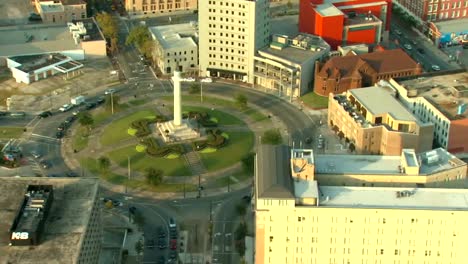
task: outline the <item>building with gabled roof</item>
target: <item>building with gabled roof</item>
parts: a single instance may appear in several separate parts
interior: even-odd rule
[[[343,93],[350,89],[370,86],[375,84],[380,80],[387,80],[391,78],[398,77],[418,75],[422,73],[422,68],[420,64],[416,62],[406,53],[400,49],[377,51],[370,53],[355,55],[349,52],[347,56],[339,57],[333,57],[324,63],[316,62],[314,78],[314,92],[323,96],[328,96],[329,93]]]

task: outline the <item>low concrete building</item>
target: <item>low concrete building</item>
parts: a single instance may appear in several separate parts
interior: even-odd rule
[[[155,64],[157,65],[163,74],[171,75],[178,66],[178,71],[185,72],[193,71],[198,73],[198,25],[193,21],[192,23],[178,24],[153,27],[148,28],[156,44],[154,51]]]
[[[87,3],[82,0],[50,0],[46,1],[40,0],[35,0],[35,4],[36,8],[40,15],[42,19],[43,23],[66,24],[67,22],[71,22],[75,20],[79,20],[87,18],[86,7]]]
[[[434,125],[433,137],[436,144],[446,149],[450,152],[459,154],[468,153],[468,112],[466,111],[468,104],[468,73],[464,71],[456,73],[448,73],[432,74],[417,78],[417,77],[392,80],[387,84],[397,91],[399,95],[399,99],[406,108],[423,121],[431,123]]]
[[[259,50],[254,58],[254,86],[271,90],[280,96],[298,97],[313,89],[313,74],[316,61],[322,61],[328,54],[330,50],[330,46],[320,37],[307,34],[300,34],[292,38],[282,35],[274,35],[269,47],[266,47]]]
[[[0,264],[17,263],[29,263],[48,264],[52,263],[91,264],[98,263],[102,240],[102,228],[100,218],[100,206],[98,197],[98,179],[92,178],[81,179],[59,178],[7,178],[2,177],[0,188],[0,227]],[[42,197],[38,197],[42,193]]]
[[[41,54],[39,55],[30,55],[13,57],[7,58],[7,65],[11,72],[17,83],[24,83],[28,84],[60,73],[67,74],[67,76],[74,71],[83,67],[83,65],[67,56],[59,54]]]
[[[131,15],[143,15],[158,14],[175,12],[179,11],[196,10],[198,7],[198,1],[194,0],[170,0],[166,1],[162,0],[125,0],[125,8],[127,12]]]
[[[414,149],[418,152],[426,151],[432,149],[434,127],[432,123],[426,123],[422,121],[403,106],[396,97],[396,93],[384,84],[380,86],[356,89],[350,90],[342,94],[330,94],[329,99],[328,124],[340,137],[345,139],[349,144],[350,149],[359,153],[371,154],[398,155],[403,149],[408,148]]]

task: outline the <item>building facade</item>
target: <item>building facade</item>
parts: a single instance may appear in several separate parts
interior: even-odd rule
[[[155,63],[159,68],[162,74],[172,74],[176,69],[181,72],[193,72],[198,73],[198,25],[195,23],[188,23],[184,24],[180,24],[152,27],[148,28],[155,43],[154,53]]]
[[[74,20],[78,20],[87,18],[86,7],[87,3],[82,0],[73,0],[47,1],[35,0],[35,6],[42,19],[43,23],[65,24]]]
[[[432,149],[434,127],[432,123],[424,123],[404,107],[395,97],[395,93],[384,86],[372,87],[349,90],[344,94],[330,94],[329,100],[328,123],[332,130],[352,145],[351,149],[358,153],[392,155],[399,155],[404,148],[410,148],[415,149],[418,153]]]
[[[331,47],[319,37],[307,34],[300,34],[292,38],[282,35],[274,35],[269,47],[260,49],[254,59],[254,86],[260,89],[267,89],[281,96],[298,97],[313,89],[313,74],[316,61],[322,61],[327,57]]]
[[[457,45],[461,44],[468,43],[468,26],[466,26],[468,23],[468,17],[464,18],[455,20],[444,21],[438,22],[429,22],[429,30],[428,34],[433,41],[436,46],[443,47],[453,45]]]
[[[254,57],[258,49],[265,47],[269,44],[270,34],[269,11],[269,1],[265,0],[254,1],[240,0],[201,0],[199,3],[199,34],[200,74],[204,76],[219,77],[239,80],[252,83],[254,79]]]
[[[316,0],[300,0],[299,17],[299,31],[320,36],[326,40],[334,50],[340,45],[348,45],[364,43],[371,44],[378,44],[382,39],[387,37],[390,26],[390,16],[392,1],[360,0],[351,0],[347,1],[335,0],[330,1]]]
[[[349,52],[347,56],[339,57],[333,57],[324,63],[316,62],[314,82],[314,92],[319,95],[327,96],[331,93],[337,94],[345,92],[350,89],[371,86],[381,80],[387,80],[394,77],[411,76],[422,74],[422,66],[416,62],[406,53],[400,49],[388,50],[376,51],[371,53],[355,55]]]
[[[169,13],[178,11],[195,10],[198,8],[198,0],[170,0],[166,1],[162,0],[125,0],[125,8],[127,12],[131,15],[147,15],[154,14]]]
[[[406,0],[398,0],[393,3],[407,13],[417,19],[420,23],[425,24],[431,22],[447,20],[455,20],[468,17],[468,4],[466,1],[452,0],[448,0],[444,1],[440,0],[426,0],[422,1]]]
[[[388,84],[399,92],[399,100],[415,115],[423,121],[434,124],[434,133],[433,137],[436,144],[446,149],[452,153],[468,153],[468,142],[465,137],[468,133],[468,115],[465,108],[468,104],[468,81],[468,74],[464,71],[459,73],[428,76],[421,78],[412,78],[396,80],[390,80]]]
[[[465,199],[468,189],[370,187],[325,186],[314,178],[314,170],[327,168],[315,163],[312,150],[291,150],[284,146],[264,146],[260,147],[256,157],[256,168],[254,186],[255,240],[255,264],[270,263],[302,263],[306,264],[377,263],[387,264],[404,263],[420,263],[461,264],[465,263],[464,240],[468,230],[462,227],[468,219],[468,205]]]

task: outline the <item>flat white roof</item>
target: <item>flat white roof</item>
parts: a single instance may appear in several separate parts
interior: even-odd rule
[[[40,7],[41,5],[42,12],[46,13],[49,12],[63,12],[64,10],[64,8],[61,2],[57,3],[55,3],[52,1],[49,1],[45,2],[40,2]]]
[[[197,47],[197,43],[195,42],[193,38],[198,38],[197,26],[190,23],[186,23],[184,24],[178,24],[161,26],[151,27],[149,29],[153,37],[153,39],[157,40],[164,49],[172,49],[186,47]]]
[[[314,197],[318,197],[318,188],[317,181],[306,180],[302,180],[294,179],[294,191],[295,197],[306,198]]]
[[[367,3],[351,5],[341,6],[337,7],[341,10],[346,10],[356,8],[360,8],[374,6],[383,5],[387,5],[387,2],[383,1],[378,2]]]
[[[332,4],[330,3],[325,3],[318,6],[317,6],[316,10],[323,16],[334,16],[343,15],[343,12]]]
[[[399,174],[400,172],[399,168],[400,164],[400,156],[363,155],[328,155],[326,154],[322,155],[315,155],[315,171],[319,174],[345,174],[343,173],[358,174]]]
[[[369,208],[387,208],[410,209],[450,210],[468,210],[468,189],[450,189],[416,188],[399,188],[377,187],[348,187],[326,186],[319,187],[320,194],[319,201],[319,206],[326,207],[346,207]]]

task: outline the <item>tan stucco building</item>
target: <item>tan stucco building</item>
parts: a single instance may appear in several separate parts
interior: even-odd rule
[[[329,94],[328,124],[338,135],[354,146],[354,150],[358,153],[372,154],[399,155],[404,148],[410,148],[414,149],[418,152],[426,151],[432,149],[434,126],[430,123],[425,123],[421,121],[404,107],[395,97],[394,91],[385,86],[378,85],[374,87],[362,88],[349,90],[342,94]]]
[[[329,186],[323,185],[320,178],[321,170],[330,170],[329,164],[316,160],[319,155],[314,156],[313,151],[301,149],[291,150],[285,146],[262,145],[257,153],[255,165],[254,207],[255,219],[255,264],[295,263],[310,264],[372,263],[387,264],[419,263],[460,264],[466,263],[465,242],[468,231],[464,226],[468,218],[468,189],[417,188],[415,183],[410,187],[373,187],[369,184],[365,186]],[[402,153],[401,163],[407,172],[415,172],[417,165],[426,166],[427,160],[419,164],[410,150],[409,155]],[[393,172],[386,174],[376,165],[375,170],[369,174],[385,178],[392,185],[393,178],[400,174]],[[466,164],[457,159],[463,169],[462,178],[466,179]],[[431,160],[433,166],[448,164],[446,161]],[[339,164],[336,168],[350,165],[357,168],[364,164]],[[448,167],[439,171],[451,173],[452,169]]]
[[[61,1],[53,0],[47,1],[35,0],[35,6],[42,19],[43,23],[65,24],[74,20],[79,20],[87,18],[86,7],[86,2],[82,0],[59,0]]]
[[[155,14],[168,13],[177,11],[192,10],[196,10],[198,7],[198,0],[170,0],[166,1],[162,0],[125,0],[125,8],[130,15],[146,15]]]

